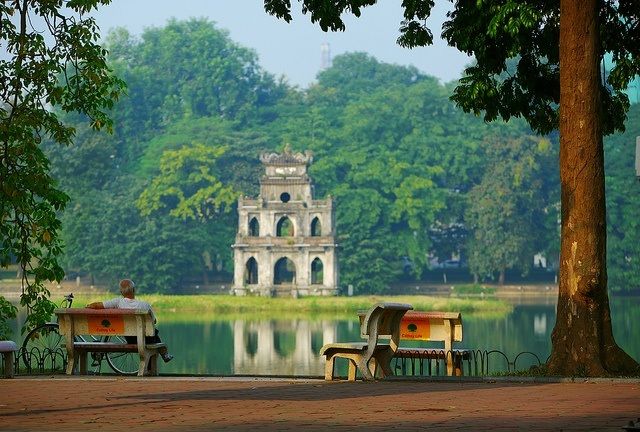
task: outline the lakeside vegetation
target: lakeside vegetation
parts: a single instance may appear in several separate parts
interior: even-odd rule
[[[358,310],[367,309],[377,302],[395,302],[412,304],[415,310],[430,311],[452,311],[476,314],[498,314],[505,315],[513,309],[507,302],[494,299],[482,299],[448,298],[418,295],[388,296],[378,296],[330,297],[272,298],[245,296],[215,295],[174,295],[152,294],[139,297],[150,304],[162,320],[180,319],[193,320],[238,317],[254,317],[258,315],[266,317],[302,317],[307,318],[320,315],[343,316],[353,316]],[[81,307],[88,303],[105,300],[105,294],[76,296],[73,307]]]

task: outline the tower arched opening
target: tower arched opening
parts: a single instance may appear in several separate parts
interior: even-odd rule
[[[275,265],[274,270],[274,285],[291,284],[295,284],[296,270],[295,265],[293,261],[286,257],[283,257],[278,260]]]
[[[245,269],[245,278],[244,282],[248,285],[253,285],[258,283],[258,264],[254,257],[252,257],[246,262]]]
[[[317,216],[312,220],[311,225],[311,236],[321,236],[322,234],[322,229],[320,220]]]
[[[320,258],[315,258],[311,264],[311,284],[323,284],[323,264]]]
[[[254,217],[250,220],[249,225],[249,236],[254,237],[258,237],[259,235],[260,228],[258,218]]]
[[[283,216],[278,222],[276,226],[276,237],[285,237],[294,236],[294,228],[293,223],[287,216]]]

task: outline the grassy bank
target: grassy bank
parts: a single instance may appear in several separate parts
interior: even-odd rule
[[[318,315],[345,316],[353,316],[357,310],[367,309],[377,302],[395,302],[412,304],[415,310],[436,311],[457,311],[463,313],[503,315],[511,311],[511,306],[504,302],[492,299],[488,300],[423,296],[377,296],[331,297],[277,298],[253,297],[242,297],[223,295],[172,295],[146,294],[139,297],[151,304],[158,315],[163,315],[163,319],[189,317],[197,321],[202,317],[241,316],[300,317],[306,317]],[[103,300],[105,296],[101,297],[92,295],[77,297],[74,303],[74,307],[80,307],[90,302]]]

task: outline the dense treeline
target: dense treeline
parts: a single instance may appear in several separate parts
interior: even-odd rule
[[[211,277],[228,278],[232,270],[232,245],[237,224],[234,204],[239,195],[256,196],[261,168],[257,156],[264,150],[281,150],[286,142],[297,150],[313,150],[314,162],[310,169],[319,197],[329,194],[335,197],[342,284],[353,284],[358,292],[379,292],[408,271],[420,279],[434,262],[459,257],[477,280],[492,278],[502,281],[508,269],[525,275],[532,269],[534,253],[544,254],[550,266],[557,265],[559,230],[559,193],[557,136],[536,137],[523,121],[513,120],[506,124],[489,124],[456,108],[449,98],[453,85],[445,85],[411,67],[384,64],[365,54],[356,53],[335,57],[332,67],[319,73],[316,83],[306,90],[296,89],[262,71],[254,53],[232,42],[226,33],[205,20],[171,21],[163,28],[146,30],[138,40],[122,29],[111,33],[107,42],[114,71],[128,83],[128,94],[114,108],[114,135],[106,136],[78,126],[76,143],[68,148],[48,147],[54,173],[72,199],[62,217],[66,251],[63,262],[67,272],[82,272],[109,282],[125,274],[137,279],[149,290],[178,292],[189,283],[208,283]],[[640,111],[636,105],[629,111],[628,132],[610,137],[606,143],[609,219],[609,275],[613,289],[628,289],[640,286],[638,205],[633,164],[634,137],[640,134]]]

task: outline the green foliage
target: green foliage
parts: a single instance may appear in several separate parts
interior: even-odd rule
[[[0,230],[2,241],[0,252],[0,265],[5,266],[16,260],[22,269],[22,286],[21,305],[27,307],[28,315],[25,328],[30,328],[48,319],[53,309],[44,281],[60,281],[64,273],[58,262],[63,247],[59,237],[60,223],[56,213],[64,208],[69,198],[59,189],[49,173],[49,162],[41,147],[42,140],[48,139],[57,144],[69,145],[73,140],[76,128],[60,117],[59,112],[75,112],[89,118],[91,127],[96,130],[103,128],[111,131],[112,124],[107,112],[123,90],[124,83],[112,75],[106,61],[107,52],[96,43],[99,37],[97,24],[85,14],[104,4],[109,4],[109,0],[85,0],[53,2],[38,1],[28,2],[3,2],[0,6],[0,44],[7,50],[0,60],[0,194]],[[11,314],[11,310],[3,307],[0,313],[0,321],[4,322]]]
[[[248,122],[260,122],[269,116],[269,108],[285,94],[285,86],[275,82],[272,76],[260,69],[255,52],[239,46],[229,38],[227,32],[216,28],[214,24],[204,19],[192,19],[188,21],[171,20],[165,27],[145,29],[140,39],[134,39],[125,29],[119,29],[111,33],[106,44],[112,54],[110,58],[116,71],[127,81],[129,87],[128,96],[118,107],[116,118],[127,136],[154,137],[158,130],[183,118],[209,117]]]
[[[536,132],[548,133],[557,128],[560,93],[559,78],[559,3],[540,0],[505,0],[496,3],[484,1],[459,3],[448,22],[443,25],[443,36],[449,44],[474,57],[477,62],[465,70],[465,74],[454,92],[452,99],[467,112],[484,113],[485,120],[491,121],[500,117],[505,120],[515,117],[524,117]],[[624,92],[633,78],[640,73],[640,64],[636,60],[640,52],[637,41],[632,37],[619,37],[628,32],[628,26],[640,17],[640,6],[635,2],[604,2],[599,10],[599,21],[601,53],[613,53],[616,64],[605,83],[600,86],[602,101],[602,122],[604,134],[609,134],[624,128],[625,113],[629,106],[628,97]],[[509,59],[518,58],[516,68],[508,69]]]
[[[102,281],[114,284],[123,277],[131,277],[145,290],[153,292],[178,292],[180,287],[195,276],[200,277],[206,269],[221,263],[227,271],[231,270],[231,259],[228,239],[232,238],[234,231],[232,223],[236,219],[229,214],[221,215],[220,226],[214,226],[189,219],[183,220],[162,213],[150,219],[142,217],[135,204],[143,189],[140,181],[130,176],[122,176],[109,188],[99,192],[93,191],[90,196],[73,197],[74,204],[65,211],[63,219],[66,248],[63,263],[66,269],[90,274]]]
[[[10,339],[13,333],[8,321],[16,317],[17,309],[15,306],[3,297],[0,297],[0,340],[5,340]]]
[[[149,290],[175,291],[184,285],[232,270],[230,245],[235,234],[236,218],[229,212],[239,192],[254,193],[260,172],[256,154],[267,146],[265,133],[256,126],[275,115],[273,105],[287,94],[287,88],[259,69],[255,53],[232,42],[225,33],[206,20],[200,19],[182,22],[171,21],[166,27],[147,29],[138,40],[121,28],[113,32],[107,38],[111,64],[128,82],[128,91],[113,110],[114,136],[105,137],[81,127],[79,117],[67,116],[78,127],[78,141],[65,151],[47,144],[55,176],[72,198],[72,203],[63,214],[64,238],[68,245],[64,259],[65,269],[89,274],[102,282],[113,283],[127,274]],[[204,224],[193,218],[214,217]]]
[[[360,17],[362,7],[375,4],[377,0],[352,0],[342,1],[337,5],[333,5],[329,6],[318,2],[314,0],[299,0],[302,4],[302,9],[303,13],[311,13],[311,18],[312,22],[318,22],[323,31],[329,31],[345,30],[345,26],[342,17],[343,11],[348,11],[357,17]],[[290,0],[265,0],[264,7],[267,12],[285,20],[289,23],[292,19],[290,12]]]
[[[271,298],[250,296],[210,295],[188,295],[144,294],[144,300],[149,302],[156,311],[160,311],[163,320],[211,320],[213,313],[218,317],[257,315],[273,318],[274,314],[301,317],[308,317],[313,314],[331,314],[344,313],[353,318],[358,310],[368,309],[376,303],[384,301],[411,304],[415,310],[430,311],[458,311],[462,313],[507,315],[514,308],[506,302],[494,299],[478,300],[415,295],[393,296],[365,296],[315,297],[311,296],[298,298],[284,297]],[[104,300],[104,295],[93,295],[87,298],[79,298],[74,301],[82,304]],[[172,319],[172,315],[178,318]]]
[[[183,219],[209,219],[216,213],[223,211],[229,211],[232,205],[236,202],[238,195],[231,186],[224,186],[218,179],[215,173],[215,162],[227,150],[223,147],[207,147],[201,144],[196,144],[178,149],[165,151],[160,161],[160,173],[142,193],[136,203],[138,208],[143,216],[148,216],[152,213],[166,207],[171,203],[175,203],[168,214]]]
[[[507,269],[517,267],[524,273],[528,272],[534,254],[544,249],[545,245],[540,240],[540,233],[548,229],[554,230],[553,226],[547,227],[543,224],[549,214],[557,221],[554,198],[557,194],[548,197],[549,188],[542,187],[548,179],[543,176],[543,163],[549,164],[552,160],[552,150],[548,140],[524,136],[512,139],[508,135],[501,139],[496,137],[487,142],[486,157],[487,168],[482,181],[469,192],[465,223],[473,234],[468,246],[469,267],[471,272],[479,276],[490,275],[495,272],[500,272],[500,282],[504,283],[504,274]]]
[[[611,288],[616,291],[625,291],[640,288],[640,244],[638,240],[640,236],[640,221],[638,217],[640,213],[640,202],[637,191],[640,185],[636,179],[634,170],[635,150],[635,138],[640,135],[640,106],[636,104],[631,107],[626,132],[610,136],[605,141],[605,155],[607,206],[607,238],[608,254],[607,259],[608,275]]]

